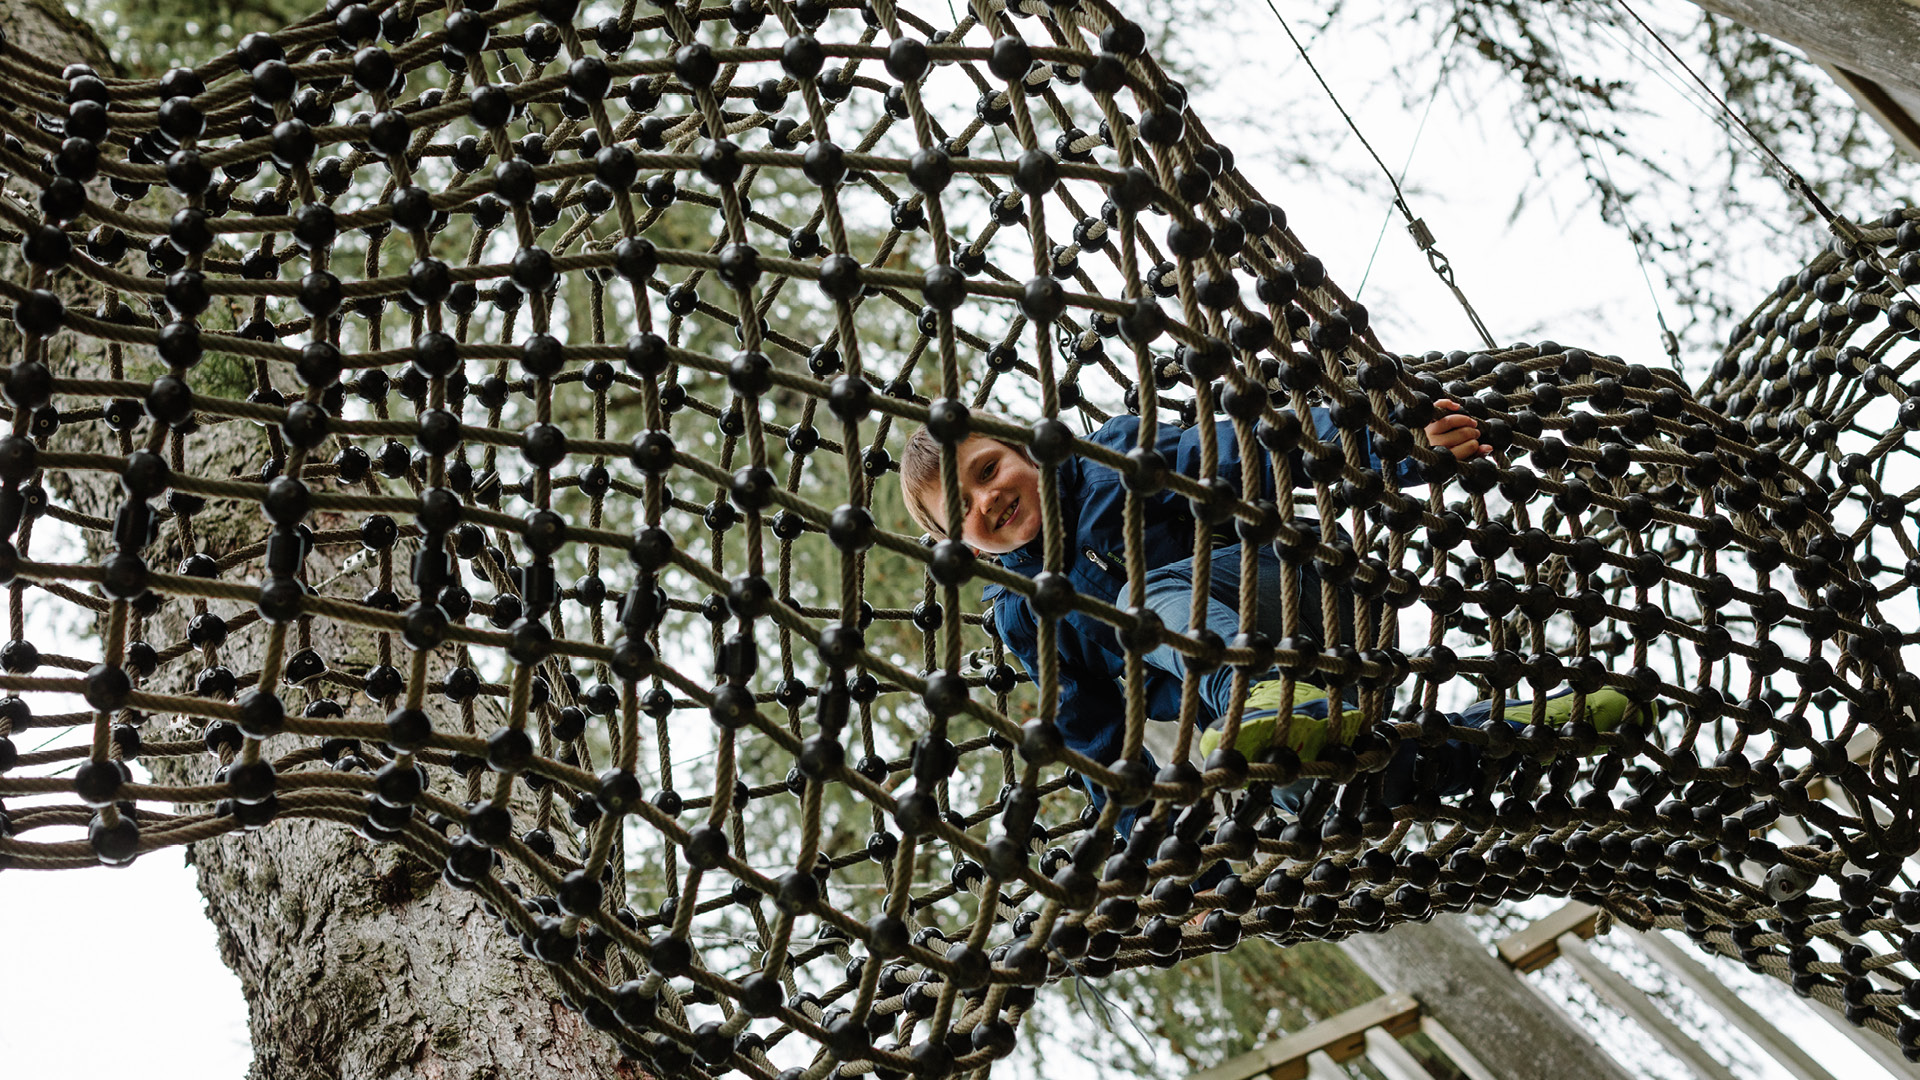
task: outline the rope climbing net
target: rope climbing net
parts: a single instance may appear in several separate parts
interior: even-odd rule
[[[12,869],[82,867],[310,818],[401,848],[483,900],[592,1024],[661,1074],[948,1076],[998,1059],[1045,981],[1178,962],[1259,935],[1290,944],[1543,893],[1574,896],[1744,960],[1914,1051],[1914,1020],[1915,680],[1901,660],[1920,570],[1907,507],[1920,405],[1899,379],[1914,362],[1920,221],[1901,211],[1847,234],[1746,320],[1706,384],[1555,344],[1396,356],[1203,129],[1132,25],[1103,0],[980,2],[938,24],[891,1],[755,0],[598,9],[567,0],[347,3],[153,82],[0,50],[0,222],[19,253],[0,286],[11,320],[0,504],[12,639],[0,649],[0,861]],[[1030,577],[901,525],[894,453],[904,423],[950,446],[981,433],[1026,447],[1048,496],[1075,460],[1125,478],[1125,551],[1077,552],[1056,498],[1041,499],[1045,572]],[[1288,574],[1281,636],[1175,634],[1145,611],[1145,506],[1171,492],[1202,567],[1220,536],[1315,570],[1329,616],[1315,636]],[[1057,631],[1067,617],[1099,624],[1125,659],[1116,754],[1094,761],[1063,739]],[[1323,746],[1282,736],[1252,756],[1236,750],[1251,688],[1277,668],[1283,703],[1327,690]],[[1190,679],[1174,717],[1150,715],[1144,654],[1161,647],[1236,677],[1225,715],[1204,717]],[[1021,596],[1037,620],[1040,662],[1027,680],[970,594],[982,582]],[[28,641],[28,605],[41,598],[97,622],[83,658]],[[1472,413],[1492,454],[1460,464],[1420,434],[1444,397]],[[1201,432],[1191,472],[1151,452],[1165,424]],[[1070,565],[1115,557],[1120,583],[1107,599],[1073,586]],[[1640,703],[1639,720],[1590,724],[1588,700],[1608,690]],[[1131,453],[1083,436],[1118,413],[1140,417]],[[1432,762],[1465,749],[1473,779],[1442,796]],[[1225,480],[1222,446],[1269,467],[1280,497],[1264,499],[1259,468]],[[1457,709],[1506,698],[1519,722],[1467,725]],[[51,750],[15,746],[35,728],[91,734]],[[961,479],[947,454],[940,511],[957,527]]]

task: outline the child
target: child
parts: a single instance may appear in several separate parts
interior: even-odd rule
[[[1023,446],[976,434],[955,446],[964,513],[960,538],[978,555],[995,557],[1008,570],[1031,577],[1042,571],[1040,471]],[[1059,621],[1056,639],[1061,660],[1056,724],[1067,746],[1105,764],[1116,760],[1124,730],[1124,650],[1113,626],[1076,610]],[[1124,508],[1127,490],[1117,471],[1076,455],[1057,467],[1059,512],[1074,555],[1064,571],[1078,594],[1126,607]],[[1188,633],[1192,604],[1195,517],[1186,497],[1166,490],[1147,497],[1143,533],[1147,607],[1172,634]],[[940,443],[922,428],[911,436],[902,459],[902,494],[913,520],[933,536],[946,537]],[[1241,631],[1238,602],[1244,552],[1239,544],[1224,544],[1211,550],[1206,628],[1228,643]],[[1024,596],[995,586],[986,590],[998,635],[1029,672],[1038,673],[1038,622]],[[1144,654],[1148,716],[1176,720],[1187,666],[1182,654],[1165,644]],[[1271,643],[1285,636],[1280,595],[1287,566],[1269,544],[1253,555],[1258,580],[1255,626]],[[1477,422],[1450,400],[1441,400],[1439,417],[1424,427],[1428,444],[1463,461],[1492,451],[1479,440]],[[1237,746],[1251,758],[1265,748],[1276,726],[1279,679],[1267,679],[1252,687]],[[1197,478],[1201,461],[1200,431],[1161,422],[1154,445],[1172,469]],[[1321,582],[1314,561],[1295,565],[1300,597],[1299,632],[1326,642],[1320,606]],[[1199,675],[1203,727],[1224,716],[1230,704],[1232,669],[1223,666]],[[1215,426],[1218,453],[1216,474],[1239,490],[1242,468],[1235,429],[1226,421]],[[1139,417],[1124,414],[1106,423],[1087,440],[1124,453],[1138,446]],[[1303,685],[1296,687],[1295,713],[1325,717],[1325,694]],[[1343,437],[1326,409],[1314,408],[1311,419],[1320,442],[1340,447]],[[1602,711],[1618,705],[1603,692],[1587,698],[1594,720],[1612,725]],[[1442,779],[1443,794],[1459,793],[1472,778],[1469,771]],[[1351,627],[1352,591],[1342,584],[1340,625]],[[1421,483],[1410,458],[1396,472],[1402,485]],[[1275,498],[1273,471],[1261,463],[1262,494]],[[1485,723],[1488,710],[1476,710],[1464,723]],[[1386,471],[1369,447],[1368,464]],[[1318,528],[1310,519],[1296,519],[1296,525]],[[1296,483],[1306,479],[1296,461]]]

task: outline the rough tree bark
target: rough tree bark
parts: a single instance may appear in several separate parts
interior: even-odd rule
[[[1429,923],[1406,923],[1386,932],[1349,937],[1341,946],[1387,993],[1409,993],[1495,1077],[1552,1077],[1556,1080],[1627,1080],[1628,1074],[1588,1033],[1496,958],[1457,915],[1441,915]]]
[[[1832,63],[1869,76],[1889,88],[1910,95],[1920,95],[1920,58],[1912,44],[1920,34],[1920,7],[1909,0],[1847,0],[1832,3],[1806,4],[1767,0],[1693,0],[1701,8],[1726,17],[1806,51],[1817,60]]]
[[[255,1057],[248,1080],[390,1078],[432,1080],[568,1077],[632,1080],[642,1074],[561,1002],[542,964],[524,956],[475,897],[442,884],[437,869],[329,823],[281,821],[259,831],[196,844],[189,853],[226,961],[242,981]],[[63,62],[111,63],[106,45],[55,0],[0,0],[0,23],[10,47]],[[269,451],[264,434],[242,423],[234,433],[208,428],[191,439],[189,469],[206,475],[257,474]],[[197,548],[218,557],[259,538],[263,522],[253,505],[213,503],[193,520]],[[116,476],[92,473],[48,478],[58,500],[83,513],[111,518],[121,496]],[[108,372],[105,354],[70,335],[49,353],[57,375],[102,377]],[[371,634],[316,624],[314,644],[329,661],[366,660],[375,653]],[[258,669],[265,627],[257,623],[233,634],[219,660],[243,676]],[[175,599],[148,622],[148,636],[161,646],[182,640],[192,606]],[[203,757],[151,761],[159,782],[204,781],[215,763]],[[174,521],[148,553],[151,565],[171,567],[187,554]],[[107,449],[96,423],[64,428],[55,445]],[[196,737],[197,728],[155,717],[143,734],[150,741]],[[184,689],[199,664],[189,655],[154,682],[167,690]],[[351,715],[376,720],[384,711],[361,694],[334,693]],[[228,579],[258,579],[258,559],[227,571]],[[295,746],[284,736],[269,743],[270,759]],[[301,691],[280,688],[292,711],[305,703]],[[324,550],[308,565],[315,571],[339,560]],[[19,340],[9,328],[0,350],[16,356]],[[341,528],[351,523],[338,519],[314,523],[316,528]],[[232,619],[238,605],[215,605],[215,611]]]

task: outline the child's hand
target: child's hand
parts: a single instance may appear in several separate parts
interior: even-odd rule
[[[1460,410],[1460,406],[1449,398],[1435,402],[1435,408],[1447,414],[1426,425],[1424,431],[1429,443],[1436,449],[1448,450],[1459,460],[1464,461],[1493,452],[1492,448],[1480,442],[1477,421],[1470,415]]]

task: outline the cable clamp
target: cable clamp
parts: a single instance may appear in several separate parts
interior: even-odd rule
[[[1436,240],[1430,229],[1422,218],[1414,218],[1409,221],[1407,228],[1413,239],[1422,251],[1429,251],[1435,246]]]

